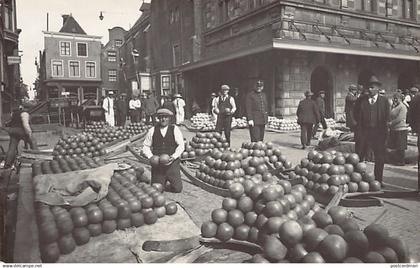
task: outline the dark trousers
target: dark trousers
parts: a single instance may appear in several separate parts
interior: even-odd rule
[[[173,163],[167,166],[161,165],[152,168],[151,174],[152,178],[152,183],[159,183],[163,185],[166,190],[177,193],[181,192],[183,187],[182,184],[180,169],[180,160],[176,159]]]
[[[146,114],[146,124],[148,124],[152,123],[152,125],[155,125],[156,121],[155,116],[152,114]]]
[[[140,122],[140,110],[134,109],[130,109],[130,119],[132,123],[139,122]]]
[[[117,122],[117,126],[124,126],[126,121],[126,115],[127,117],[126,113],[118,112],[116,115]]]
[[[222,131],[224,131],[226,140],[230,144],[231,129],[232,117],[233,116],[218,115],[216,125],[216,131],[222,134]]]
[[[28,143],[31,149],[37,149],[37,147],[35,141],[28,136],[22,128],[18,128],[12,127],[6,130],[9,132],[10,139],[9,146],[7,153],[6,152],[5,168],[10,168],[14,162],[16,158],[17,152],[17,148],[20,141],[20,140],[24,140],[26,144],[27,143]]]
[[[386,138],[387,134],[385,130],[374,128],[368,128],[363,130],[364,134],[365,146],[367,152],[369,148],[373,151],[375,164],[374,171],[375,179],[382,182],[383,178],[383,172],[385,160],[386,146]]]
[[[301,128],[301,142],[302,146],[308,146],[310,145],[311,137],[312,139],[313,124],[309,123],[302,123],[300,124]]]
[[[263,124],[257,124],[259,125],[254,125],[252,128],[250,125],[249,129],[250,133],[251,142],[256,142],[265,140],[264,139],[265,129],[265,125]]]
[[[320,124],[322,125],[322,127],[324,130],[327,129],[327,125],[326,121],[324,117],[321,117],[321,118],[320,122],[316,123],[314,127],[313,128],[312,136],[313,138],[316,134]]]
[[[366,146],[364,142],[364,137],[362,129],[359,128],[361,127],[356,127],[354,130],[355,151],[359,156],[360,160],[363,161],[366,159],[367,153]]]

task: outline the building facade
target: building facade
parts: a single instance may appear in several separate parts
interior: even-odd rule
[[[186,92],[181,67],[194,61],[194,46],[196,31],[196,26],[195,15],[198,10],[194,10],[195,1],[171,0],[163,0],[161,1],[152,1],[150,16],[151,31],[150,35],[152,47],[151,54],[151,63],[152,87],[156,92],[158,96],[165,95],[171,95],[175,93],[180,93],[185,96]]]
[[[298,104],[306,90],[316,92],[326,90],[326,108],[328,117],[336,117],[343,113],[347,87],[351,84],[365,85],[372,74],[376,75],[388,93],[398,88],[405,89],[419,83],[420,37],[420,6],[413,0],[317,0],[287,1],[261,0],[222,0],[218,1],[204,0],[193,3],[201,5],[202,32],[200,36],[201,49],[200,60],[182,67],[186,89],[201,105],[205,105],[208,96],[222,84],[228,84],[239,89],[239,95],[244,96],[248,90],[252,89],[255,79],[260,78],[265,80],[265,89],[270,101],[270,114],[282,117],[295,117]]]
[[[3,115],[9,114],[18,101],[22,97],[20,93],[21,82],[20,77],[20,59],[18,46],[19,40],[20,29],[17,28],[16,11],[16,4],[15,0],[1,0],[0,3],[0,92],[0,126],[2,125]]]
[[[63,97],[63,92],[69,92],[70,96],[77,98],[82,103],[87,99],[97,99],[101,92],[101,37],[91,35],[87,35],[74,18],[70,15],[63,15],[63,26],[59,32],[44,31],[44,51],[41,58],[41,75],[42,91],[41,95],[48,99],[51,98],[59,98]]]
[[[150,26],[150,3],[143,3],[140,8],[141,15],[132,28],[127,31],[124,37],[124,42],[119,51],[121,58],[121,62],[119,72],[119,83],[121,89],[125,89],[128,95],[137,95],[144,92],[149,92],[151,89],[151,77],[150,73],[151,69],[151,61]]]
[[[125,87],[120,88],[120,77],[118,73],[121,65],[120,47],[122,46],[126,32],[123,28],[119,27],[114,27],[111,29],[109,29],[109,42],[102,47],[101,62],[102,80],[102,84],[101,86],[103,91],[110,90],[115,90],[121,93],[127,93]]]

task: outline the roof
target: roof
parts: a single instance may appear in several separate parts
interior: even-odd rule
[[[139,10],[143,12],[146,11],[150,10],[150,8],[151,4],[149,3],[142,2],[144,3],[142,4]]]
[[[71,14],[69,15],[62,15],[63,19],[63,25],[59,32],[64,33],[70,33],[81,34],[86,35],[86,33],[81,27],[78,22],[74,19]]]

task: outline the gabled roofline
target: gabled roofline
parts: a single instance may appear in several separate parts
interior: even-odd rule
[[[46,31],[42,31],[45,35],[58,36],[76,37],[92,39],[102,39],[102,36],[90,35],[82,34],[70,33],[60,32]]]

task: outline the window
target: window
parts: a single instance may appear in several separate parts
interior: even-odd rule
[[[61,41],[59,42],[60,46],[60,55],[63,56],[70,56],[71,54],[71,46],[70,42],[66,41]]]
[[[63,61],[61,60],[52,60],[51,69],[52,67],[52,76],[55,77],[63,77]]]
[[[123,41],[119,39],[116,39],[115,42],[115,46],[117,47],[121,47],[123,43]]]
[[[117,80],[117,71],[114,69],[110,69],[112,70],[108,70],[108,78],[109,82],[116,82]]]
[[[346,0],[341,0],[341,8],[348,8],[348,1]]]
[[[403,0],[403,18],[408,19],[413,19],[414,17],[414,1],[412,0]]]
[[[117,55],[116,51],[109,51],[107,52],[108,62],[116,62],[116,59]]]
[[[170,76],[168,75],[162,75],[161,78],[161,88],[164,89],[170,89]]]
[[[81,57],[86,57],[88,56],[87,49],[87,43],[77,43],[77,55]]]
[[[80,77],[80,65],[79,61],[69,61],[69,76],[72,77]]]
[[[171,24],[175,23],[179,21],[180,14],[179,9],[177,6],[175,9],[171,10],[170,15],[170,24]]]
[[[89,78],[96,78],[96,63],[94,62],[86,62],[86,77]]]
[[[181,64],[181,57],[180,46],[178,45],[174,45],[173,48],[173,66],[177,66]]]

